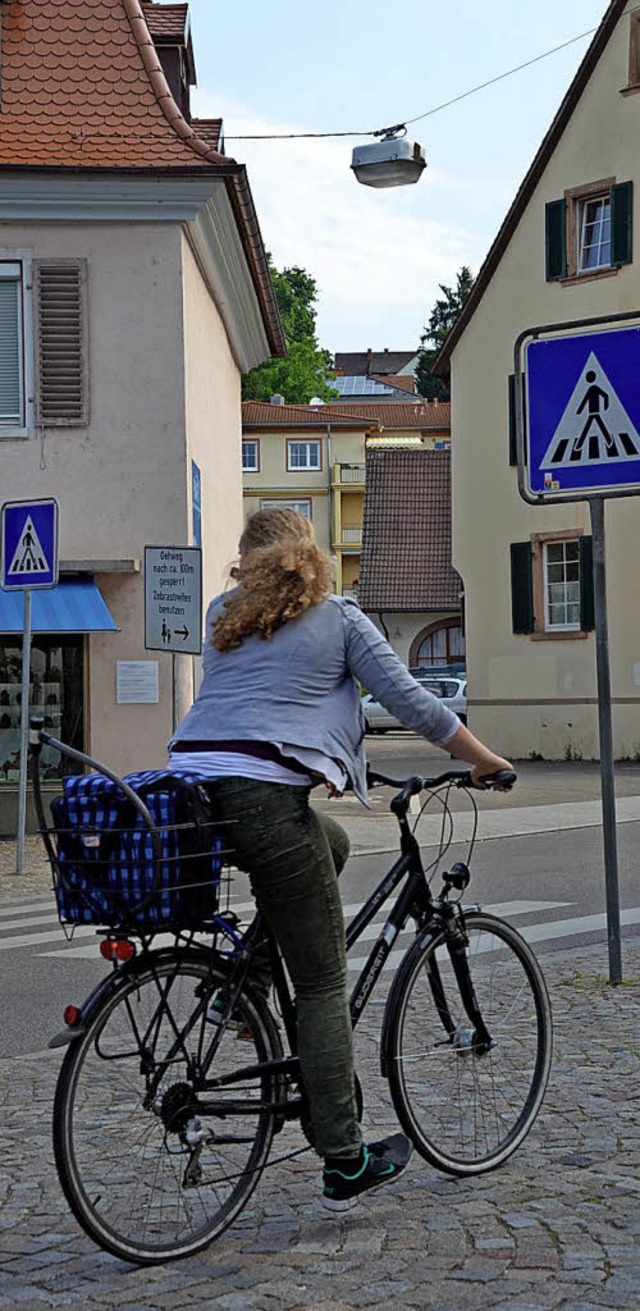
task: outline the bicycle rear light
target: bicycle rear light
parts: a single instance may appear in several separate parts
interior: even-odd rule
[[[77,1006],[70,1004],[65,1009],[63,1015],[64,1023],[69,1027],[75,1027],[79,1022],[81,1018],[81,1011]]]
[[[106,961],[117,961],[123,963],[132,960],[136,953],[136,947],[133,942],[123,939],[117,939],[105,938],[100,945],[100,953]]]

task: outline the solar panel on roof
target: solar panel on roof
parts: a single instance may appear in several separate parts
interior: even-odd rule
[[[374,395],[393,395],[393,388],[387,386],[370,377],[361,375],[342,375],[330,380],[330,384],[336,389],[341,396]]]

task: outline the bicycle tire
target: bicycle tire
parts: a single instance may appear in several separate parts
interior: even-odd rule
[[[474,1045],[475,1033],[466,1014],[442,930],[417,941],[404,958],[394,980],[387,1005],[386,1070],[395,1109],[401,1124],[422,1156],[437,1169],[457,1176],[473,1176],[498,1167],[520,1146],[536,1119],[548,1081],[552,1051],[552,1017],[545,981],[532,950],[510,924],[483,912],[467,912],[465,917],[471,978],[481,1013],[494,1044],[490,1051]],[[431,984],[437,964],[455,1031],[448,1036],[437,1009]]]
[[[89,1015],[84,1033],[68,1048],[57,1083],[53,1121],[55,1158],[61,1185],[72,1212],[86,1233],[101,1247],[124,1260],[146,1265],[186,1257],[206,1247],[230,1225],[249,1200],[268,1157],[274,1129],[274,1114],[263,1105],[276,1100],[279,1084],[273,1073],[223,1089],[219,1099],[252,1098],[264,1107],[250,1116],[202,1117],[206,1138],[199,1159],[202,1176],[186,1185],[189,1150],[180,1138],[193,1085],[186,1056],[178,1052],[169,1063],[166,1058],[175,1034],[170,1025],[187,1025],[201,1007],[190,1036],[190,1047],[196,1051],[201,1034],[206,1043],[212,1030],[202,1013],[202,984],[208,996],[215,995],[229,975],[201,953],[162,953],[153,966],[142,958],[123,981],[114,974],[114,985]],[[234,1014],[251,1032],[251,1040],[238,1041],[237,1031],[225,1028],[208,1077],[282,1056],[277,1028],[265,1004],[253,994],[241,992],[234,1004]],[[166,1014],[158,1013],[159,982],[166,995]],[[139,1034],[146,1034],[143,1061],[134,1023]],[[152,1105],[144,1105],[151,1085],[153,1089]]]

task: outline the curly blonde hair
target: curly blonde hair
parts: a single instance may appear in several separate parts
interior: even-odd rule
[[[330,591],[332,569],[330,559],[317,545],[311,523],[297,511],[276,508],[257,511],[248,520],[239,543],[240,563],[230,571],[238,586],[224,603],[223,611],[214,624],[211,642],[215,649],[223,652],[238,648],[245,637],[252,635],[268,640],[278,628],[320,602]]]

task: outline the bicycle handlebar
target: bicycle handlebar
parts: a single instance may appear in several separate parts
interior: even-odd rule
[[[406,808],[411,797],[424,790],[433,789],[451,783],[460,788],[476,788],[477,786],[472,780],[470,771],[449,770],[434,778],[427,778],[415,775],[404,781],[367,769],[367,783],[372,786],[378,784],[401,788],[400,793],[391,801],[391,809],[396,813]],[[517,780],[516,772],[507,770],[500,770],[482,777],[483,788],[492,789],[498,787],[509,790]]]

